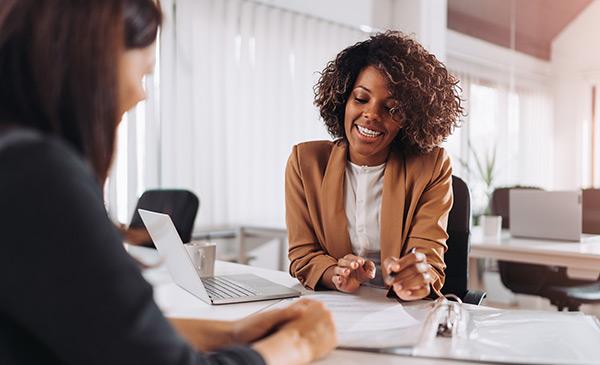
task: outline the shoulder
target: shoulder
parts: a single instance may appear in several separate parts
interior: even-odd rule
[[[420,179],[433,180],[442,175],[451,175],[452,170],[450,157],[444,148],[440,147],[435,147],[432,151],[425,153],[406,156],[406,169],[407,175],[417,177]]]
[[[342,143],[340,140],[335,141],[320,140],[314,141],[303,142],[293,146],[288,164],[294,164],[300,168],[313,168],[317,166],[325,168],[332,153],[336,148],[343,148]]]
[[[430,152],[410,155],[406,157],[406,162],[408,166],[423,167],[435,168],[450,163],[450,158],[448,154],[444,148],[440,147],[434,147]]]
[[[294,146],[294,150],[296,151],[299,156],[308,158],[312,157],[327,156],[331,153],[332,149],[340,142],[334,141],[320,140],[315,141],[309,141],[300,143]]]
[[[39,138],[31,139],[12,144],[0,151],[0,180],[7,189],[6,184],[15,184],[14,188],[27,189],[27,193],[33,194],[37,191],[46,192],[53,187],[60,186],[65,190],[74,185],[87,185],[99,191],[96,181],[90,169],[78,153],[66,142],[59,138],[40,134]]]

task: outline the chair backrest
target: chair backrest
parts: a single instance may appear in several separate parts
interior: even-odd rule
[[[542,287],[546,279],[551,273],[551,268],[543,265],[537,265],[522,263],[511,262],[499,260],[497,263],[500,278],[504,286],[513,292],[521,294],[537,295]],[[510,190],[515,188],[522,189],[529,189],[542,190],[537,187],[530,187],[518,186],[498,188],[493,191],[491,202],[491,214],[502,216],[502,227],[506,229],[510,228],[510,215],[509,217],[510,206],[509,202],[510,198]]]
[[[151,190],[145,191],[139,199],[129,227],[140,228],[145,227],[138,212],[139,208],[166,214],[170,216],[183,242],[190,242],[195,220],[199,205],[199,200],[195,194],[187,190],[179,190],[175,189],[169,190],[162,190]]]
[[[470,221],[471,217],[470,196],[469,190],[465,182],[460,177],[452,176],[452,185],[454,200],[453,205],[449,213],[447,231],[449,237],[447,241],[448,250],[445,254],[444,259],[446,266],[445,274],[446,278],[444,286],[442,289],[442,294],[454,294],[462,298],[468,292],[468,259],[470,248]]]
[[[600,189],[584,189],[582,192],[582,215],[583,221],[582,232],[590,234],[600,234]]]
[[[510,228],[510,218],[509,214],[510,208],[509,202],[510,192],[511,189],[528,189],[541,190],[541,188],[528,186],[517,186],[510,187],[496,188],[492,193],[490,210],[492,215],[497,215],[502,217],[502,228],[506,229]]]

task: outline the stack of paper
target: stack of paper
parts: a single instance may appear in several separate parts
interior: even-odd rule
[[[338,292],[327,292],[317,293],[303,297],[323,302],[332,313],[338,335],[339,347],[354,348],[360,348],[411,347],[417,344],[421,332],[422,322],[419,318],[408,313],[401,304],[394,300],[386,297],[387,290],[364,287],[354,294],[346,294]],[[276,306],[286,306],[294,300],[285,300]]]

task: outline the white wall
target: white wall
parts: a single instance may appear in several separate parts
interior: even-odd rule
[[[583,176],[584,170],[584,157],[582,153],[583,146],[586,142],[583,137],[584,127],[590,122],[591,112],[591,84],[600,82],[600,43],[597,38],[600,33],[600,1],[596,0],[589,5],[572,23],[568,25],[554,41],[552,45],[552,66],[555,77],[554,84],[555,110],[555,143],[556,147],[555,174],[556,188],[561,189],[572,189],[588,185]]]

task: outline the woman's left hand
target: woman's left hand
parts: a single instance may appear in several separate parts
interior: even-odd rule
[[[232,342],[239,344],[247,344],[260,339],[272,333],[277,328],[301,316],[304,311],[304,307],[296,305],[291,305],[285,308],[272,310],[251,315],[240,320],[231,322],[232,328]]]
[[[405,301],[409,301],[422,299],[429,295],[430,291],[430,285],[433,281],[433,277],[430,273],[430,266],[427,262],[426,255],[416,252],[407,255],[401,258],[389,257],[385,259],[383,265],[387,274],[385,280],[386,284],[391,286],[398,297]]]

